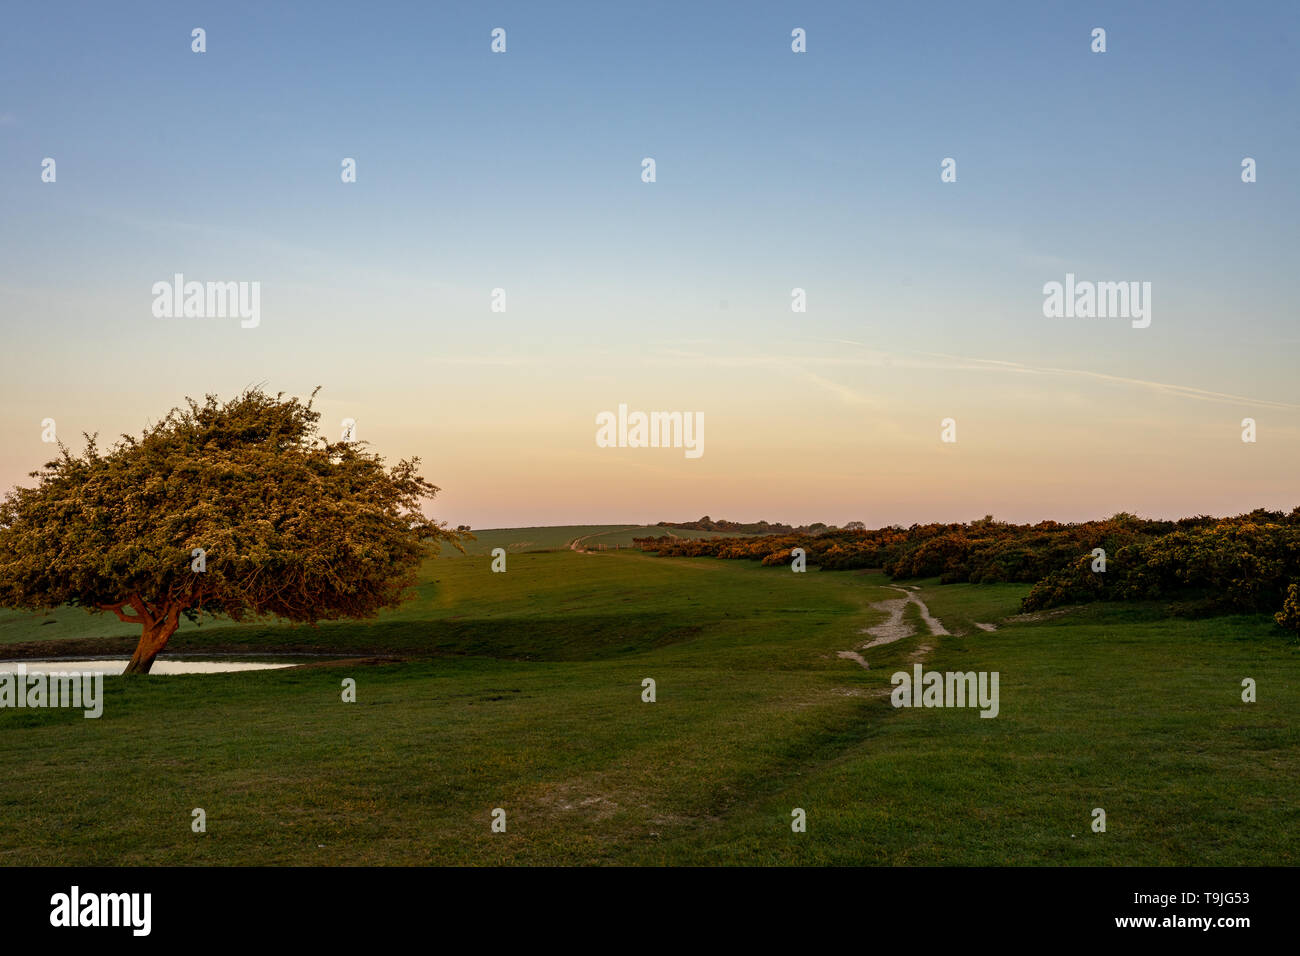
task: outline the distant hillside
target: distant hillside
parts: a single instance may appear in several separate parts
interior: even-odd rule
[[[690,530],[759,535],[776,534],[818,534],[823,532],[842,530],[835,526],[819,522],[802,526],[793,526],[782,523],[770,523],[764,520],[748,523],[736,522],[723,519],[713,520],[707,515],[697,520],[689,522],[659,522],[658,527],[671,528],[677,530]],[[847,524],[844,530],[861,530],[865,527],[863,523],[855,521]]]
[[[564,550],[575,540],[581,540],[582,547],[591,549],[623,547],[630,548],[634,546],[634,539],[664,533],[664,526],[628,524],[537,527],[474,530],[475,540],[466,542],[465,550],[468,555],[486,555],[499,546],[512,553]],[[673,527],[668,536],[685,539],[705,539],[738,533],[697,529],[677,529]],[[443,547],[441,554],[446,557],[457,557],[459,553],[452,547]]]

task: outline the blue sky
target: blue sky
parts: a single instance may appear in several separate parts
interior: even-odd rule
[[[537,402],[547,380],[517,371],[531,363],[588,386],[595,408],[612,407],[619,382],[649,401],[666,364],[684,354],[712,375],[729,360],[790,356],[829,361],[862,346],[906,356],[928,353],[1092,372],[1291,404],[1295,396],[1299,5],[1040,3],[1009,4],[310,4],[58,4],[8,7],[0,34],[0,303],[12,349],[0,365],[13,422],[0,420],[0,439],[16,443],[43,401],[110,389],[116,397],[68,403],[65,419],[126,425],[189,394],[261,381],[299,393],[322,381],[345,403],[374,401],[371,417],[400,418],[395,405],[441,408],[467,392],[502,387],[502,368]],[[194,278],[261,280],[265,321],[253,339],[227,327],[161,326],[147,318],[149,285],[178,271]],[[1044,321],[1041,286],[1072,271],[1084,278],[1149,280],[1155,288],[1152,328]],[[880,379],[839,370],[828,387],[871,397]],[[507,316],[486,313],[488,289],[510,292]],[[959,380],[950,370],[942,385],[913,383],[920,403]],[[6,486],[27,468],[18,454],[0,464]],[[793,286],[808,289],[809,313],[789,312]],[[958,182],[939,184],[939,160],[957,159]],[[341,158],[357,159],[358,183],[339,183]],[[43,156],[57,158],[58,184],[39,181]],[[1258,160],[1259,182],[1240,182],[1241,157]],[[490,54],[490,30],[507,29],[508,53]],[[790,53],[791,28],[807,29],[808,53]],[[121,372],[137,360],[154,370],[147,384]],[[207,29],[207,53],[190,52],[192,27]],[[1107,29],[1107,53],[1090,52],[1090,31]],[[655,157],[658,182],[640,182],[640,162]],[[773,378],[755,376],[730,387],[762,391]],[[595,370],[625,368],[612,383]]]

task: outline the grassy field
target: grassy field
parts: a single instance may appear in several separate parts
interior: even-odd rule
[[[1158,606],[1097,606],[1029,621],[1015,617],[1025,587],[919,584],[918,596],[953,635],[931,637],[913,604],[904,617],[917,634],[861,652],[871,669],[837,656],[871,639],[861,632],[889,617],[873,604],[901,597],[880,574],[763,568],[752,562],[656,558],[629,551],[583,554],[567,550],[568,540],[627,526],[487,532],[479,540],[511,539],[507,574],[492,574],[487,554],[429,560],[415,600],[376,621],[293,628],[259,625],[190,628],[172,639],[176,652],[324,654],[304,667],[247,674],[107,679],[104,717],[88,721],[77,711],[0,709],[0,864],[1089,864],[1294,864],[1300,861],[1300,815],[1293,792],[1300,775],[1300,649],[1263,617],[1167,618]],[[1000,672],[1000,715],[983,720],[975,709],[896,709],[889,703],[890,675],[920,660],[926,669]],[[4,640],[30,657],[34,641],[112,653],[133,641],[107,632],[53,633],[71,613],[58,612],[54,626],[12,618],[0,624]],[[1258,703],[1240,701],[1244,677],[1258,681]],[[491,811],[506,809],[507,832],[491,833]],[[791,832],[792,809],[807,811],[807,833]],[[357,682],[357,703],[340,701],[341,681]],[[191,832],[191,810],[207,813],[207,833]],[[656,681],[657,703],[641,702],[643,678]],[[1107,833],[1089,829],[1096,807],[1106,810]]]
[[[475,539],[463,542],[465,556],[488,556],[495,548],[504,548],[508,555],[568,550],[572,543],[587,549],[631,547],[633,538],[666,534],[690,538],[727,536],[720,532],[674,529],[640,525],[595,525],[483,530],[474,532]],[[139,627],[123,623],[110,613],[89,614],[82,608],[67,607],[45,612],[22,612],[0,609],[0,646],[59,639],[84,640],[119,637],[118,641],[91,650],[115,654],[124,646],[128,655],[139,635]],[[246,646],[267,641],[276,645],[302,637],[314,643],[316,639],[302,632],[287,638],[285,630],[254,623],[237,626],[249,634],[235,635],[231,622],[201,622],[197,625],[182,619],[179,633],[170,646],[175,651],[191,647],[191,638],[199,639],[216,629],[221,630],[223,645]],[[346,640],[379,654],[389,647],[387,635],[382,641],[373,640],[374,631],[357,642],[355,625],[346,625]],[[384,622],[425,621],[427,607],[417,602],[392,615],[385,615]],[[394,644],[394,650],[427,650],[421,631],[414,644]],[[432,561],[419,592],[429,592],[435,576]],[[444,559],[462,556],[458,550],[443,544]],[[312,649],[294,645],[298,651]]]
[[[587,526],[565,526],[507,529],[492,529],[473,532],[475,540],[465,542],[466,554],[479,555],[488,554],[494,549],[500,547],[511,553],[559,550],[567,549],[570,543],[578,538],[621,530],[629,526],[617,525],[591,525]]]
[[[509,554],[567,549],[575,540],[583,547],[595,549],[601,546],[612,548],[616,546],[631,547],[634,538],[666,535],[685,538],[706,538],[732,536],[722,532],[687,529],[671,529],[658,526],[636,525],[599,525],[595,526],[566,526],[514,529],[496,529],[474,532],[476,540],[465,542],[465,553],[478,555],[489,554],[494,548],[503,547]]]

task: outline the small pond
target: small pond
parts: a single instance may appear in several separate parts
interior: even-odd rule
[[[121,675],[129,661],[122,659],[101,659],[97,660],[50,660],[0,661],[0,673],[17,673],[18,665],[25,664],[28,675],[55,672],[101,672],[106,675]],[[221,660],[212,661],[173,659],[155,661],[151,670],[151,675],[174,675],[207,674],[276,669],[294,666],[288,663],[259,663]]]

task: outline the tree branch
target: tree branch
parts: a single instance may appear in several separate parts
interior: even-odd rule
[[[95,606],[101,610],[112,611],[123,622],[135,624],[145,624],[146,622],[143,618],[123,613],[122,609],[128,602],[124,601],[116,604],[101,604]]]
[[[129,603],[139,616],[139,621],[151,629],[157,625],[156,615],[151,610],[144,600],[137,594],[132,594],[126,603]]]

